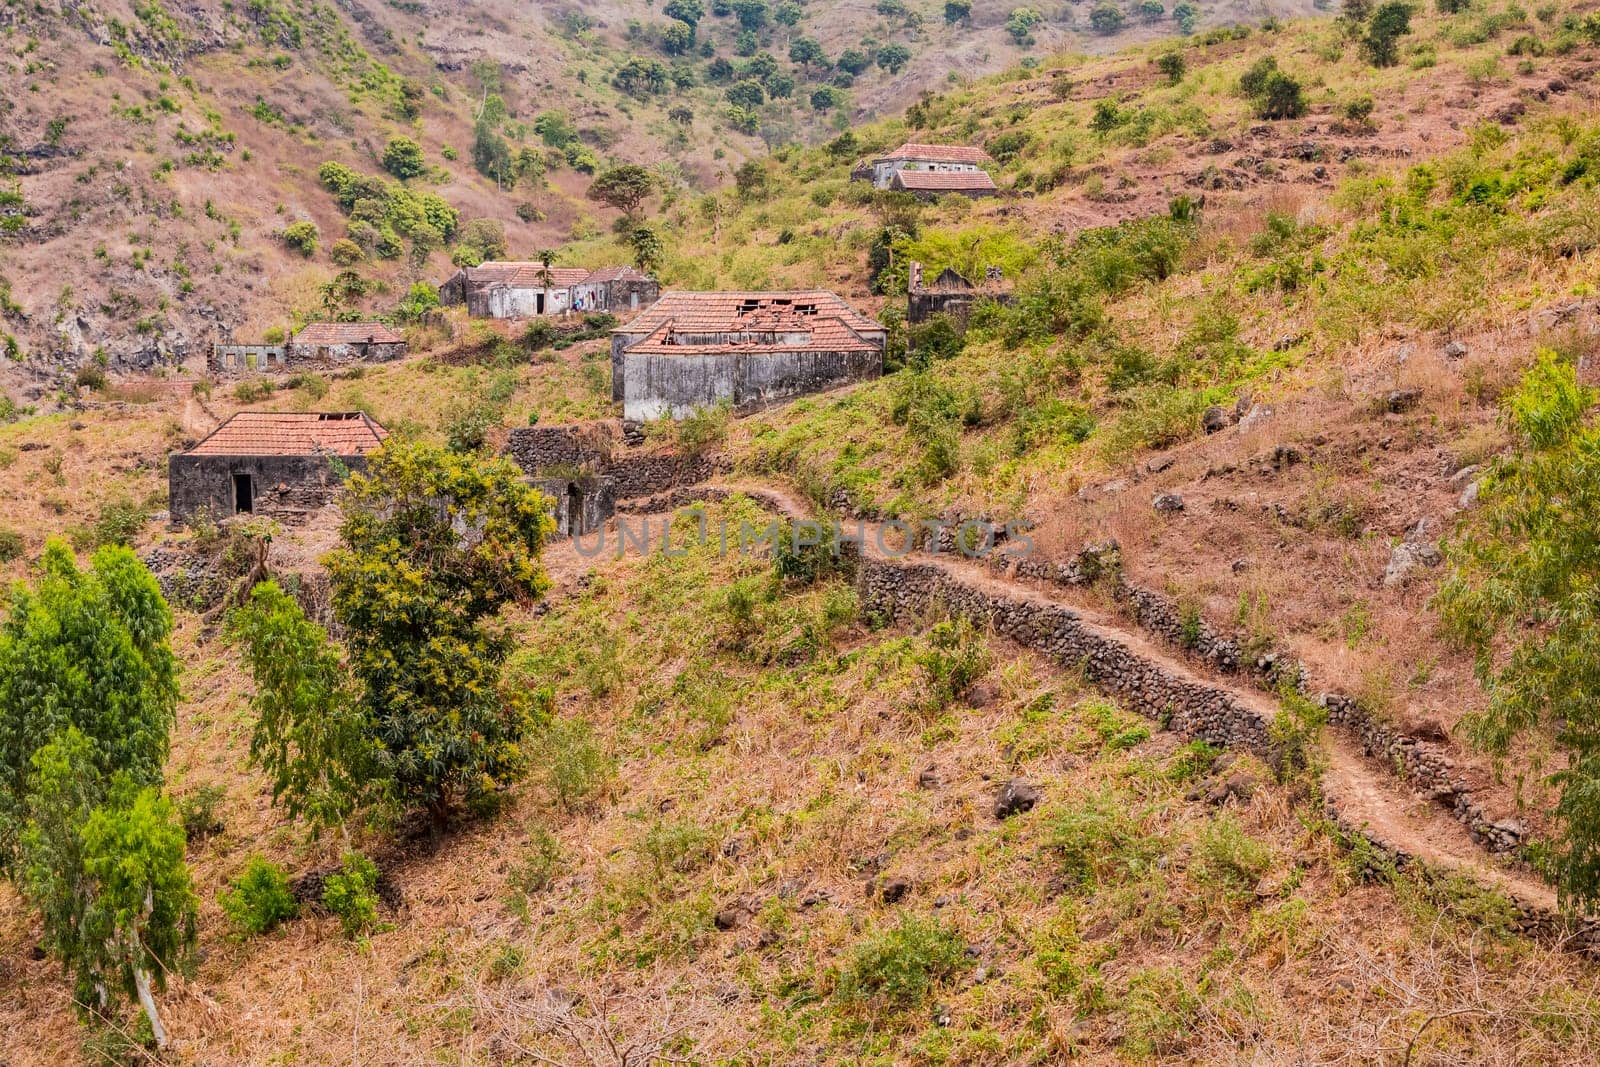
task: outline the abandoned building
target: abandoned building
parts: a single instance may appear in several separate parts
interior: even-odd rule
[[[388,432],[364,413],[270,412],[237,412],[189,450],[169,457],[169,513],[174,522],[189,524],[204,516],[216,520],[243,513],[264,514],[292,524],[331,502],[348,472],[365,469],[367,455],[381,446]]]
[[[612,332],[613,399],[622,400],[626,419],[645,420],[662,416],[681,417],[724,401],[743,412],[775,401],[881,375],[886,341],[886,328],[856,311],[832,291],[815,290],[784,292],[671,292],[627,325]]]
[[[875,188],[884,190],[894,188],[892,183],[895,177],[903,172],[947,174],[981,174],[987,179],[984,165],[994,161],[983,149],[966,146],[920,144],[907,142],[881,157],[863,162],[852,171],[852,180],[870,180]]]
[[[910,170],[901,170],[892,175],[889,185],[890,190],[909,193],[920,200],[930,200],[949,195],[958,195],[974,199],[998,195],[998,190],[992,178],[984,170],[943,172]]]
[[[513,261],[489,261],[477,267],[463,268],[440,286],[440,299],[443,304],[464,304],[472,317],[510,319],[574,313],[607,312],[620,315],[651,305],[660,297],[657,280],[632,267],[581,268],[551,267],[539,262]]]
[[[1002,304],[1014,303],[1015,293],[999,267],[987,267],[982,285],[976,285],[952,268],[946,268],[930,284],[925,281],[923,265],[914,261],[909,264],[907,321],[914,324],[924,322],[938,314],[948,314],[965,322],[978,302],[987,300]]]
[[[405,356],[407,345],[405,338],[384,324],[375,322],[351,323],[312,323],[303,328],[289,343],[277,345],[220,343],[213,345],[207,360],[207,372],[217,375],[335,366],[352,363],[387,362]]]
[[[516,427],[509,432],[506,453],[526,472],[529,482],[554,500],[553,514],[559,536],[584,535],[602,527],[615,511],[614,481],[607,473],[611,465],[614,441],[604,424],[589,425]]]

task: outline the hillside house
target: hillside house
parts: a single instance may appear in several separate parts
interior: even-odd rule
[[[1011,286],[998,266],[986,268],[983,284],[976,285],[954,269],[946,267],[931,283],[925,280],[923,265],[915,260],[909,264],[907,321],[914,324],[924,322],[938,314],[948,314],[965,322],[979,301],[987,299],[1002,304],[1010,304],[1016,298]]]
[[[870,180],[875,188],[885,190],[893,188],[892,182],[896,175],[905,172],[945,174],[982,174],[987,178],[984,166],[993,162],[992,158],[981,149],[969,146],[937,145],[906,142],[884,156],[861,163],[852,173],[853,180]]]
[[[541,262],[513,261],[489,261],[477,267],[464,268],[440,286],[440,301],[446,304],[465,304],[472,317],[509,319],[592,312],[627,313],[651,305],[659,296],[659,285],[654,278],[632,267],[609,267],[597,269],[546,266]]]
[[[881,375],[887,334],[882,325],[856,311],[832,291],[815,290],[782,292],[672,292],[612,335],[613,398],[623,401],[625,419],[642,420],[665,416],[677,418],[726,400],[737,410],[749,410],[779,400]]]
[[[207,372],[217,375],[330,367],[354,363],[386,362],[402,358],[408,349],[404,336],[380,322],[331,323],[309,323],[289,343],[281,345],[220,343],[213,345],[207,359]]]
[[[233,415],[192,448],[169,458],[169,511],[173,522],[188,524],[203,516],[216,520],[243,513],[264,514],[292,524],[331,502],[347,473],[365,469],[367,456],[383,444],[388,431],[364,413],[272,412],[245,411]]]

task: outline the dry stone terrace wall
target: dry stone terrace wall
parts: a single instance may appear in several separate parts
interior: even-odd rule
[[[966,616],[1071,668],[1081,668],[1089,681],[1119,697],[1128,707],[1175,731],[1227,747],[1242,747],[1271,760],[1276,754],[1261,714],[1221,688],[1171,672],[1114,638],[1084,623],[1075,613],[1061,605],[989,592],[962,582],[934,565],[892,563],[863,558],[858,569],[858,587],[864,612],[906,621],[939,610]]]

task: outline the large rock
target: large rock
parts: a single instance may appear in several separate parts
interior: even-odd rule
[[[1201,426],[1206,434],[1215,434],[1226,428],[1230,424],[1226,409],[1219,405],[1212,405],[1206,409],[1201,418]]]
[[[1384,587],[1391,588],[1403,585],[1419,566],[1437,567],[1442,561],[1442,555],[1434,544],[1407,541],[1395,546],[1391,554],[1391,559],[1384,572],[1382,582]]]
[[[1039,800],[1038,790],[1024,779],[1016,778],[1007,782],[997,795],[993,807],[995,817],[1002,820],[1032,810]]]
[[[1152,506],[1157,512],[1168,513],[1174,513],[1183,511],[1185,506],[1183,498],[1179,494],[1173,493],[1157,494],[1153,499]]]
[[[1388,412],[1398,414],[1407,412],[1415,408],[1420,401],[1422,394],[1420,389],[1409,388],[1393,390],[1388,393],[1385,398],[1385,407]]]

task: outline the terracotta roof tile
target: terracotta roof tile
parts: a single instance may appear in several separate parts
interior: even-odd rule
[[[779,322],[814,324],[820,319],[833,318],[855,332],[883,331],[882,325],[859,313],[835,293],[824,290],[802,290],[798,291],[669,292],[617,333],[645,338],[669,323],[677,333],[737,332],[770,327]]]
[[[186,454],[193,455],[280,456],[325,454],[340,456],[364,455],[378,448],[388,435],[386,430],[364,413],[270,412],[239,412],[228,419]]]
[[[881,157],[880,161],[898,160],[902,159],[933,162],[979,164],[993,161],[983,149],[969,146],[939,145],[907,142]]]
[[[890,184],[911,191],[971,191],[994,192],[998,189],[986,171],[922,171],[900,170],[894,176]]]
[[[587,284],[601,284],[623,280],[637,280],[641,281],[650,280],[648,275],[631,266],[613,266],[598,269],[594,271],[583,281]]]
[[[372,322],[346,323],[332,323],[323,322],[307,324],[294,339],[296,345],[324,345],[370,343],[403,343],[405,338],[382,323]]]
[[[708,335],[725,336],[727,332],[717,328],[698,328],[675,321],[662,326],[646,338],[627,349],[628,354],[661,355],[752,354],[815,351],[838,352],[873,352],[882,348],[879,344],[868,341],[837,316],[821,316],[801,321],[790,318],[771,320],[764,324],[753,324],[734,335],[736,339],[708,342],[704,340]]]

